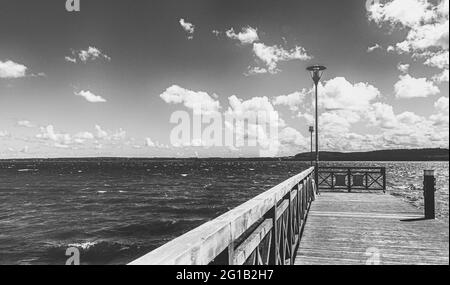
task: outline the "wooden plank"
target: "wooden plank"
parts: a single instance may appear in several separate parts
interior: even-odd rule
[[[238,265],[244,264],[244,263],[258,246],[270,231],[273,226],[273,219],[266,219],[262,224],[258,226],[252,234],[240,245],[235,249],[234,253],[233,264]]]
[[[449,225],[440,220],[423,220],[421,211],[403,200],[387,194],[359,193],[332,193],[323,191],[311,207],[295,260],[296,265],[329,264],[333,265],[346,264],[346,265],[371,263],[375,253],[380,264],[449,264]]]
[[[276,220],[280,220],[279,219],[285,212],[288,208],[289,207],[289,203],[288,200],[284,200],[277,208],[276,215]]]

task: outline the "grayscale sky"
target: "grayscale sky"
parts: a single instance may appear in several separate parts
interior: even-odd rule
[[[308,65],[319,63],[327,66],[320,88],[320,144],[322,150],[353,151],[401,148],[448,147],[449,106],[448,51],[449,1],[403,0],[371,1],[353,0],[276,1],[258,0],[186,0],[134,1],[81,0],[81,12],[66,12],[64,0],[0,0],[0,158],[112,156],[144,157],[163,156],[183,157],[200,156],[253,156],[259,154],[254,147],[236,148],[193,141],[182,146],[171,143],[170,134],[176,125],[169,121],[175,111],[187,111],[192,115],[191,105],[196,102],[206,103],[205,111],[236,114],[257,111],[268,111],[278,114],[280,119],[272,122],[279,130],[277,155],[289,155],[310,150],[308,126],[312,124],[312,81],[305,69]]]

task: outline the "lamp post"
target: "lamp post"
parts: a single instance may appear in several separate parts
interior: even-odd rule
[[[306,69],[311,73],[311,76],[315,86],[315,181],[317,190],[318,192],[319,181],[318,181],[319,159],[319,142],[318,135],[319,131],[318,124],[318,84],[323,74],[324,70],[326,70],[326,66],[314,65],[310,66]]]
[[[311,158],[310,160],[312,166],[313,164],[313,140],[314,126],[310,126],[309,128],[310,136],[310,150]]]

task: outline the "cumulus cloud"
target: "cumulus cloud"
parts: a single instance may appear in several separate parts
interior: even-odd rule
[[[442,69],[447,68],[448,70],[449,64],[449,51],[447,50],[448,51],[443,51],[436,53],[432,53],[430,56],[424,63],[426,65],[439,68]]]
[[[5,79],[14,79],[24,77],[26,76],[27,67],[21,64],[8,60],[4,62],[0,60],[0,78]]]
[[[348,81],[343,77],[337,77],[330,80],[326,81],[321,90],[322,90],[319,94],[320,98],[319,103],[320,107],[330,110],[342,109],[358,111],[362,111],[367,110],[371,102],[380,96],[380,91],[374,86],[367,83],[360,82],[354,84]]]
[[[9,136],[9,133],[6,131],[4,131],[0,130],[0,137],[5,137]]]
[[[231,39],[239,40],[241,44],[251,44],[260,40],[256,29],[249,26],[246,27],[242,28],[241,32],[237,33],[236,34],[233,28],[232,28],[226,31],[226,36]]]
[[[433,121],[434,125],[443,126],[447,127],[448,129],[449,121],[449,98],[447,97],[441,97],[435,102],[434,106],[437,112],[437,113],[432,115],[430,118]]]
[[[308,55],[306,51],[303,47],[297,46],[294,48],[287,50],[280,46],[275,45],[271,46],[268,46],[262,43],[253,43],[253,51],[254,55],[266,65],[267,69],[270,73],[276,73],[280,71],[277,67],[279,62],[295,60],[300,60],[305,61],[311,59],[312,57]]]
[[[52,125],[48,125],[48,126],[40,128],[40,133],[35,136],[39,139],[52,141],[61,145],[67,145],[71,143],[72,139],[70,135],[71,134],[64,133],[60,133],[56,132],[54,126]]]
[[[261,74],[265,74],[269,72],[266,68],[259,67],[257,66],[253,67],[249,66],[248,68],[248,72],[247,72],[243,74],[247,76],[252,75]]]
[[[229,103],[229,107],[226,113],[230,115],[235,118],[249,118],[253,115],[257,115],[259,113],[265,116],[259,123],[267,123],[275,125],[283,125],[284,123],[279,120],[279,115],[270,101],[267,97],[253,97],[247,100],[243,100],[234,95],[233,95],[228,98]]]
[[[18,122],[17,120],[17,125],[21,127],[29,128],[33,128],[34,126],[30,121],[26,120],[19,120]]]
[[[439,83],[448,82],[449,82],[449,69],[446,69],[441,72],[441,73],[434,76],[433,76],[432,80]]]
[[[374,44],[376,45],[370,46],[368,47],[367,52],[370,53],[378,49],[379,49],[383,48],[378,44]]]
[[[408,73],[408,72],[410,65],[411,64],[402,64],[400,62],[397,66],[397,69],[403,73]]]
[[[449,0],[432,1],[422,0],[390,0],[385,2],[375,1],[369,8],[369,19],[381,25],[388,23],[393,29],[397,27],[406,30],[406,35],[403,40],[389,47],[387,51],[395,51],[400,54],[409,53],[415,58],[420,58],[424,59],[424,64],[441,69],[448,69],[449,28],[449,17],[448,6]]]
[[[419,25],[421,22],[429,20],[433,18],[434,14],[428,1],[424,0],[393,0],[388,2],[374,1],[373,3],[369,8],[369,18],[379,24],[387,22],[393,25],[399,24],[410,27]]]
[[[72,56],[67,56],[65,57],[65,61],[72,63],[76,63],[79,61],[86,63],[89,61],[94,61],[99,59],[103,59],[107,61],[111,61],[111,57],[104,53],[99,49],[95,47],[89,46],[86,50],[80,49],[82,50],[72,50]]]
[[[289,107],[291,111],[297,111],[300,105],[302,104],[306,94],[308,93],[306,89],[301,92],[297,91],[287,95],[284,95],[276,96],[272,101],[275,106],[279,105],[283,105]]]
[[[396,127],[398,122],[397,118],[395,114],[392,106],[384,103],[378,102],[372,105],[369,112],[366,113],[366,115],[373,126],[376,126],[387,129],[391,129]]]
[[[438,94],[440,92],[439,87],[435,86],[433,82],[428,80],[425,78],[416,78],[412,77],[408,74],[404,75],[401,75],[399,81],[394,85],[396,98],[411,98],[426,97]]]
[[[96,135],[96,137],[100,139],[104,139],[108,137],[108,133],[104,130],[99,125],[95,125]]]
[[[182,18],[179,21],[180,24],[183,29],[188,35],[188,39],[193,39],[193,35],[195,31],[195,26],[193,24],[186,21]]]
[[[74,93],[75,95],[83,97],[86,101],[93,103],[102,103],[106,102],[106,98],[105,100],[103,97],[96,95],[90,91],[88,90],[81,90],[83,91],[75,92]]]
[[[151,138],[146,138],[145,141],[145,146],[150,147],[155,147],[155,143],[153,142]]]
[[[173,85],[164,91],[160,96],[166,103],[177,104],[183,104],[187,108],[206,113],[213,113],[217,112],[220,108],[220,104],[218,100],[217,100],[212,97],[217,97],[217,95],[210,96],[208,93],[201,91],[192,91],[181,87],[177,85]]]

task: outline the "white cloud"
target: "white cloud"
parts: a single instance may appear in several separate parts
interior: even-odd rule
[[[153,142],[151,138],[146,138],[145,141],[145,145],[148,147],[155,147],[155,143]]]
[[[440,97],[435,103],[435,105],[434,105],[437,110],[443,113],[447,113],[448,116],[449,110],[449,98],[447,97]]]
[[[382,3],[381,1],[374,1],[369,10],[369,18],[379,24],[386,22],[390,23],[392,25],[400,24],[408,27],[415,26],[426,20],[430,20],[434,16],[429,3],[425,0],[393,0]]]
[[[100,139],[104,139],[108,137],[108,133],[101,128],[101,126],[97,125],[95,125],[96,135],[96,137]]]
[[[0,78],[6,79],[17,78],[25,77],[26,75],[27,67],[21,64],[13,62],[14,61],[8,60],[4,62],[0,60]]]
[[[424,50],[428,48],[438,47],[448,49],[449,45],[449,22],[448,20],[444,22],[428,24],[420,26],[415,27],[409,31],[405,41],[402,42],[396,45],[404,51]]]
[[[111,61],[111,57],[110,57],[104,53],[99,49],[95,47],[90,46],[85,50],[72,50],[72,56],[67,56],[65,57],[65,61],[73,63],[75,63],[79,60],[84,63],[88,62],[89,61],[94,61],[98,59],[104,59],[108,61]]]
[[[85,99],[89,102],[94,103],[101,103],[106,102],[106,98],[105,100],[103,97],[96,95],[90,91],[86,90],[88,91],[81,90],[83,91],[75,92],[74,93],[75,95],[83,97]]]
[[[380,25],[387,23],[393,28],[397,27],[406,30],[406,35],[403,40],[388,48],[389,51],[395,51],[400,54],[410,53],[413,58],[422,58],[425,60],[424,64],[430,66],[448,70],[449,27],[449,23],[448,0],[433,1],[423,0],[389,0],[382,3],[379,1],[374,1],[373,5],[369,8],[369,18]],[[445,76],[441,78],[445,82]]]
[[[400,62],[397,66],[397,69],[403,73],[408,73],[408,72],[410,65],[411,64],[402,64]]]
[[[0,137],[5,137],[9,136],[9,133],[6,131],[1,131],[0,129]]]
[[[54,141],[53,142],[66,145],[71,143],[72,139],[70,135],[66,133],[57,133],[55,130],[53,125],[48,125],[48,126],[40,128],[40,133],[35,136],[39,139]]]
[[[195,27],[192,23],[186,22],[182,17],[179,21],[180,24],[184,31],[188,33],[188,39],[193,39],[193,35],[195,31]]]
[[[430,116],[430,120],[432,121],[434,125],[438,126],[442,126],[446,128],[448,133],[449,119],[449,98],[447,97],[441,97],[435,102],[434,106],[437,112],[437,113]]]
[[[279,141],[281,145],[302,146],[304,146],[303,147],[307,145],[307,141],[303,135],[297,130],[291,127],[287,127],[282,129],[279,135]]]
[[[262,124],[266,123],[280,125],[284,125],[279,119],[279,115],[267,97],[254,97],[247,100],[243,100],[234,95],[233,95],[228,98],[229,102],[229,107],[227,111],[227,114],[231,115],[235,118],[249,118],[253,115],[261,114],[265,114],[265,120],[258,122]]]
[[[446,69],[441,72],[441,73],[434,76],[433,77],[432,79],[438,83],[449,82],[449,69]]]
[[[118,130],[114,133],[113,134],[111,137],[112,140],[116,141],[124,139],[126,136],[126,131],[121,128],[118,129],[120,130]]]
[[[185,107],[199,111],[207,113],[212,113],[217,112],[220,108],[220,102],[212,98],[217,96],[216,95],[210,96],[207,92],[197,91],[199,92],[189,90],[181,87],[177,85],[173,85],[160,95],[160,96],[166,103],[179,104],[183,103]]]
[[[103,58],[109,61],[112,59],[107,55],[103,53],[98,48],[89,46],[87,50],[80,50],[78,54],[79,57],[82,62],[86,62],[89,60],[95,60],[101,58]]]
[[[236,34],[233,28],[230,29],[226,31],[226,36],[231,39],[239,40],[242,44],[251,44],[260,40],[256,29],[249,26],[246,27],[242,28],[241,32],[240,32]]]
[[[430,56],[424,63],[426,65],[439,68],[442,69],[447,68],[448,70],[449,64],[449,51],[447,50],[448,51],[444,51],[432,54]]]
[[[255,67],[250,67],[249,65],[248,70],[248,72],[243,75],[249,76],[247,75],[264,74],[268,73],[268,70],[266,68],[258,67],[259,66]]]
[[[271,73],[276,73],[279,71],[277,67],[278,63],[284,61],[296,60],[300,60],[305,61],[311,59],[312,57],[308,55],[306,51],[303,47],[297,46],[295,48],[288,50],[276,45],[272,46],[268,46],[262,43],[253,43],[253,51],[256,57],[262,61],[267,67],[267,70]]]
[[[374,44],[376,45],[370,46],[368,47],[367,52],[370,53],[376,50],[377,49],[381,49],[382,47],[378,44]]]
[[[74,142],[78,144],[82,144],[86,142],[84,141],[91,140],[92,140],[96,137],[90,132],[79,132],[81,133],[77,133],[74,137]]]
[[[379,102],[377,102],[372,105],[369,112],[366,113],[366,115],[372,125],[380,127],[386,129],[391,129],[396,127],[398,123],[398,121],[396,115],[394,114],[393,107],[387,104]]]
[[[307,90],[306,89],[301,92],[297,91],[287,95],[282,95],[275,97],[272,101],[275,106],[279,105],[283,105],[289,107],[291,111],[297,111],[299,107],[302,103],[304,99],[307,92]]]
[[[408,74],[404,75],[401,75],[399,81],[394,85],[396,98],[409,98],[426,97],[440,93],[439,87],[435,86],[433,82],[428,80],[425,78],[416,78],[412,77]]]
[[[77,61],[75,57],[65,56],[65,61],[73,63],[76,63]]]
[[[353,84],[345,79],[344,77],[336,77],[336,78],[326,81],[325,85],[321,86],[321,91],[319,94],[319,106],[329,110],[342,109],[357,111],[363,111],[367,110],[371,102],[379,97],[380,93],[378,89],[372,85],[362,82]]]
[[[395,51],[395,47],[391,45],[389,45],[386,50],[388,51],[386,52],[394,52]]]
[[[34,126],[30,121],[26,120],[19,120],[17,123],[18,126],[23,127],[29,128],[33,128]]]

